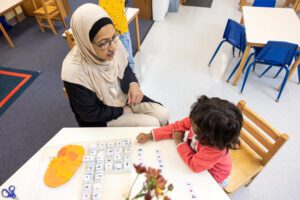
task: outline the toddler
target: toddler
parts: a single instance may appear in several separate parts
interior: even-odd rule
[[[229,153],[229,148],[235,149],[239,143],[239,136],[243,123],[243,117],[239,109],[233,104],[225,100],[218,98],[209,98],[205,96],[201,96],[192,106],[189,117],[183,119],[172,124],[159,128],[153,129],[151,133],[140,133],[137,137],[137,141],[140,143],[144,143],[150,140],[158,141],[164,139],[169,139],[173,138],[177,146],[177,150],[184,163],[190,167],[196,173],[207,169],[209,172],[220,185],[223,189],[228,183],[229,177],[232,165]],[[184,141],[185,131],[188,131],[186,141]]]

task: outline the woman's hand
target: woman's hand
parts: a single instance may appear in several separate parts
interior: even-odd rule
[[[140,133],[136,138],[138,143],[146,143],[148,141],[153,139],[152,136],[152,134],[150,133],[146,134],[148,133]]]
[[[172,137],[174,140],[177,146],[179,143],[182,143],[184,138],[184,133],[180,132],[176,132],[176,131],[172,133]]]
[[[141,103],[142,99],[143,99],[143,95],[142,91],[141,91],[138,83],[134,82],[133,82],[131,83],[130,84],[128,94],[128,100],[127,104],[129,105],[133,105]]]

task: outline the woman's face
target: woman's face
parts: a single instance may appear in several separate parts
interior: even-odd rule
[[[92,42],[92,44],[97,55],[100,59],[108,61],[113,59],[114,56],[117,49],[117,43],[119,39],[119,33],[117,32],[112,24],[107,24],[109,25],[106,25],[100,29],[94,38],[94,39]]]

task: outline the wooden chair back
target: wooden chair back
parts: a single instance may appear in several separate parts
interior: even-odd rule
[[[228,186],[225,189],[226,192],[231,193],[235,191],[242,186],[248,186],[255,177],[264,167],[277,152],[288,139],[289,138],[287,134],[282,134],[274,128],[272,126],[259,116],[247,106],[245,101],[240,101],[237,106],[241,111],[243,115],[244,122],[243,127],[241,131],[240,137],[241,143],[240,149],[236,150],[230,150],[230,153],[233,165],[231,176]]]
[[[57,34],[53,23],[52,20],[60,20],[63,24],[64,27],[66,27],[66,24],[64,18],[62,14],[62,11],[57,2],[57,0],[31,0],[35,10],[33,13],[42,32],[46,31],[45,30],[44,28],[50,28],[54,34]],[[48,24],[44,23],[44,21],[47,21]]]

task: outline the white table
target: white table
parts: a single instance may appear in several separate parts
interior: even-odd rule
[[[0,16],[1,16],[7,12],[11,10],[13,10],[15,14],[18,21],[20,21],[17,14],[15,10],[15,8],[24,2],[26,0],[1,0],[0,5]],[[0,30],[3,34],[9,44],[13,49],[14,47],[14,45],[11,39],[1,24],[0,25]]]
[[[247,45],[240,64],[235,76],[233,84],[236,85],[240,76],[246,60],[252,47],[262,47],[269,41],[283,41],[298,44],[300,47],[300,22],[298,17],[293,9],[285,8],[271,8],[253,7],[243,6],[243,16],[245,25],[246,33]],[[300,57],[293,65],[290,71],[289,77],[291,76],[297,67],[300,62]]]
[[[133,162],[136,162],[136,149],[142,147],[144,152],[144,160],[146,165],[156,167],[155,156],[155,150],[160,149],[161,154],[165,167],[164,173],[163,174],[166,179],[174,185],[174,191],[170,193],[170,197],[174,200],[187,200],[189,197],[186,186],[187,181],[191,182],[194,186],[195,193],[199,200],[229,200],[229,198],[209,173],[206,171],[196,174],[191,171],[183,162],[176,151],[176,146],[173,140],[166,140],[158,142],[150,142],[143,145],[136,143],[135,138],[138,133],[143,132],[149,132],[152,128],[140,128],[64,128],[60,131],[43,147],[13,175],[0,187],[0,192],[4,187],[6,188],[12,184],[16,186],[16,193],[18,198],[22,200],[35,200],[34,196],[39,196],[39,199],[48,200],[46,199],[57,200],[76,199],[69,196],[80,190],[76,184],[76,180],[80,178],[82,174],[77,172],[68,183],[57,188],[51,190],[42,183],[42,177],[39,177],[39,166],[46,151],[56,146],[57,148],[72,143],[78,143],[123,138],[131,138],[133,142],[132,146],[133,150]],[[39,188],[35,187],[35,186],[41,178]],[[53,154],[54,156],[57,152],[55,150]]]
[[[129,25],[133,20],[134,19],[135,19],[136,31],[137,47],[138,50],[140,50],[140,37],[139,22],[138,18],[139,10],[138,8],[128,8],[126,11],[126,15],[128,23]],[[71,28],[67,30],[71,37],[72,37],[72,32]],[[66,33],[63,33],[63,37],[67,38],[66,37]]]
[[[23,3],[26,0],[1,0],[0,7],[0,16],[13,9]]]

